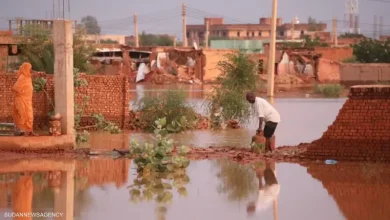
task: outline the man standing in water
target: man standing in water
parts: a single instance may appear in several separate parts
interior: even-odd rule
[[[246,94],[246,99],[249,103],[254,104],[255,110],[256,110],[256,114],[259,118],[259,126],[256,133],[259,134],[263,133],[263,134],[266,139],[266,144],[265,148],[266,152],[272,152],[271,144],[270,140],[272,136],[273,136],[276,129],[277,125],[280,121],[280,116],[279,114],[273,106],[264,99],[259,97],[256,97],[254,93],[250,92]],[[263,130],[263,121],[265,122],[264,131]]]

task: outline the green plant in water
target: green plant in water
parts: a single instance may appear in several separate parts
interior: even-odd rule
[[[141,113],[141,117],[140,120],[142,121],[143,125],[142,129],[149,132],[153,132],[154,128],[154,122],[160,118],[165,118],[167,122],[167,131],[170,133],[177,133],[189,129],[193,128],[196,124],[196,113],[194,109],[186,102],[186,94],[181,90],[169,90],[156,97],[147,96],[143,98],[138,102],[134,103],[133,107],[136,111]]]
[[[325,84],[319,85],[321,84],[315,84],[314,87],[314,92],[318,94],[322,94],[326,97],[339,97],[341,94],[344,88],[342,85],[338,84]]]
[[[240,164],[234,163],[230,161],[224,160],[218,160],[215,164],[219,169],[217,176],[220,180],[220,184],[217,188],[219,192],[227,195],[229,200],[234,201],[242,201],[247,199],[251,195],[256,195],[256,191],[258,191],[258,186],[257,179],[255,173],[251,167],[247,165]]]
[[[257,73],[257,64],[251,60],[243,51],[239,51],[226,55],[225,59],[219,62],[218,66],[222,73],[217,79],[218,85],[214,87],[211,95],[207,99],[207,101],[210,117],[215,127],[219,127],[225,121],[236,120],[242,123],[248,121],[252,112],[251,106],[247,102],[245,99],[246,92],[251,91],[256,92],[256,82],[260,80]]]
[[[106,131],[111,133],[112,134],[117,134],[121,133],[121,130],[116,124],[105,120],[104,116],[101,114],[96,114],[94,115],[93,116],[96,121],[97,121],[96,124],[97,129],[100,130]]]
[[[155,200],[159,206],[156,211],[159,216],[165,216],[167,209],[165,205],[171,202],[173,195],[172,191],[175,188],[180,195],[185,196],[188,194],[185,185],[189,183],[190,179],[186,173],[186,169],[189,165],[189,161],[185,156],[191,150],[185,146],[178,147],[177,155],[173,155],[174,146],[173,145],[173,140],[167,138],[168,130],[165,128],[167,124],[166,117],[155,121],[156,128],[154,132],[156,143],[152,144],[146,143],[141,145],[134,141],[131,142],[130,153],[136,164],[138,174],[136,179],[134,179],[134,184],[128,187],[130,190],[131,201],[135,203],[143,201],[148,201]]]

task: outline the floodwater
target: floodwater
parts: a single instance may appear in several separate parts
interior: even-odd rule
[[[68,220],[87,220],[126,219],[153,220],[157,219],[178,220],[222,219],[227,220],[255,219],[300,220],[344,220],[380,220],[390,219],[390,164],[339,163],[332,165],[326,165],[322,162],[301,165],[286,163],[266,163],[260,161],[252,165],[242,165],[226,160],[213,160],[191,161],[185,173],[185,180],[179,188],[172,187],[172,199],[167,204],[156,201],[157,194],[152,194],[152,200],[142,199],[143,193],[137,196],[134,184],[138,183],[136,165],[129,159],[97,158],[84,161],[62,160],[34,160],[26,161],[0,162],[0,219],[13,219],[8,217],[11,212],[58,212],[66,215]],[[303,142],[309,142],[319,137],[334,120],[345,99],[277,98],[273,102],[281,114],[282,121],[278,126],[276,133],[277,145],[294,145]],[[236,130],[216,131],[193,131],[172,136],[177,143],[200,147],[217,146],[247,146],[257,126],[255,119],[244,128]],[[102,133],[93,133],[90,141],[91,147],[108,149],[128,147],[130,139],[135,138],[146,142],[152,137],[141,133],[126,132],[118,135],[109,135]],[[201,104],[207,91],[203,88],[195,88],[184,87],[189,91],[190,102],[197,106],[198,111],[202,112]],[[133,91],[135,100],[143,95],[164,92],[164,88],[138,88]],[[158,183],[159,180],[153,179],[148,184]],[[37,219],[53,219],[51,218],[33,218]],[[169,184],[173,183],[165,180]]]
[[[173,195],[168,203],[157,202],[155,198],[136,201],[136,197],[132,197],[129,186],[133,185],[136,178],[136,165],[128,160],[95,159],[87,161],[65,161],[74,164],[62,172],[44,172],[45,161],[29,162],[43,168],[40,172],[26,173],[22,176],[17,173],[0,174],[0,219],[13,219],[4,217],[6,213],[19,212],[40,212],[69,213],[67,219],[81,220],[132,219],[153,220],[158,219],[177,220],[186,219],[190,220],[215,219],[238,220],[242,219],[317,220],[341,220],[345,219],[362,220],[372,219],[379,220],[389,219],[390,213],[388,206],[390,199],[390,165],[372,164],[346,164],[326,165],[322,163],[309,164],[305,167],[294,164],[280,163],[276,164],[259,162],[253,167],[223,160],[207,161],[192,161],[186,171],[189,180],[179,192],[175,187],[171,190]],[[259,196],[259,177],[262,182],[262,192],[273,192],[272,196]],[[3,164],[1,172],[7,172],[7,169],[15,171],[18,166]],[[247,211],[249,204],[254,204],[256,212],[252,215]],[[20,170],[28,171],[29,168],[20,164]],[[267,176],[261,167],[269,167]],[[277,181],[272,181],[270,173],[275,175]],[[274,189],[279,185],[279,193]],[[59,161],[53,161],[54,166]],[[54,167],[46,167],[50,170]]]
[[[274,105],[280,113],[282,122],[278,125],[275,133],[277,146],[288,145],[296,145],[303,142],[310,142],[321,137],[322,134],[335,119],[342,106],[345,102],[346,98],[332,99],[306,98],[274,98]],[[177,144],[182,144],[195,147],[224,146],[248,147],[258,125],[258,120],[254,118],[241,129],[229,129],[222,131],[201,130],[171,135]],[[136,85],[132,90],[132,100],[130,105],[145,96],[155,96],[167,91],[167,89],[177,89],[179,88],[188,93],[188,102],[200,113],[206,114],[205,105],[205,97],[209,94],[210,86],[205,87],[201,86],[183,86],[177,87]],[[149,134],[132,132],[120,134],[115,136],[100,132],[91,134],[89,147],[99,149],[128,148],[130,138],[144,142],[153,139]],[[304,97],[305,93],[300,95]]]

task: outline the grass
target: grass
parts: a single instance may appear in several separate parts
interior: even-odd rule
[[[143,125],[142,129],[148,132],[153,132],[155,128],[154,127],[155,121],[161,118],[166,118],[168,127],[171,133],[175,133],[192,127],[195,123],[197,114],[196,113],[192,106],[189,105],[186,101],[187,96],[185,92],[181,90],[169,90],[162,94],[155,97],[146,96],[139,101],[134,103],[133,107],[134,111],[141,112],[140,119]]]
[[[314,91],[315,93],[324,95],[324,96],[329,98],[340,97],[341,94],[344,88],[345,87],[339,84],[315,84],[314,87]]]

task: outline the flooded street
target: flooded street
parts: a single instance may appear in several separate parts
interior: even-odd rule
[[[356,220],[379,219],[388,219],[390,212],[388,208],[390,193],[389,165],[371,164],[346,164],[326,165],[322,163],[307,164],[307,168],[299,165],[283,163],[276,164],[257,162],[254,167],[242,165],[227,161],[192,161],[186,172],[190,182],[184,185],[186,193],[179,194],[176,188],[172,188],[173,198],[166,204],[157,203],[155,199],[135,201],[130,192],[129,186],[133,185],[137,176],[135,166],[131,161],[103,159],[96,159],[88,161],[80,161],[74,162],[74,178],[66,177],[68,172],[37,172],[20,174],[16,173],[1,174],[0,191],[1,220],[4,213],[18,210],[22,212],[74,212],[74,218],[65,219],[95,220],[116,219],[167,219],[172,220],[189,219],[193,220],[208,219],[285,219],[308,220],[312,219],[325,220],[352,219]],[[262,177],[262,186],[267,188],[267,178],[263,167],[270,167],[274,172],[280,191],[275,201],[269,198],[259,197],[259,176]],[[247,213],[247,208],[250,203],[263,205],[264,209],[251,216]],[[2,172],[7,171],[7,166],[2,168]],[[44,162],[33,162],[37,165]]]
[[[274,105],[280,113],[282,122],[278,126],[275,133],[277,146],[288,145],[296,145],[302,142],[310,142],[321,137],[322,134],[335,119],[340,109],[345,102],[346,98],[334,99],[304,98],[274,98]],[[243,129],[230,129],[222,131],[213,131],[207,130],[189,131],[185,133],[171,135],[177,144],[183,144],[195,147],[224,146],[248,147],[258,125],[258,118],[253,118]],[[130,105],[139,100],[146,95],[151,96],[155,96],[167,91],[167,89],[176,89],[180,88],[188,94],[188,100],[195,108],[199,113],[207,114],[205,107],[205,99],[210,91],[210,85],[204,88],[200,86],[188,86],[182,85],[178,87],[159,86],[149,87],[142,85],[138,85],[132,91],[132,96],[133,100]],[[104,133],[92,133],[88,147],[99,149],[127,148],[130,139],[136,139],[141,142],[151,140],[150,134],[130,132],[129,133],[121,134],[115,136]]]
[[[390,164],[340,163],[328,166],[322,161],[300,165],[288,163],[266,163],[260,161],[252,165],[242,165],[226,160],[213,160],[191,161],[184,174],[184,180],[163,180],[152,177],[138,177],[135,162],[125,159],[96,158],[89,160],[67,160],[61,161],[33,159],[28,161],[14,161],[0,164],[0,219],[7,219],[4,214],[12,212],[53,212],[68,213],[67,220],[104,220],[108,219],[177,220],[186,219],[190,220],[215,219],[235,220],[246,219],[309,220],[344,220],[380,220],[390,219]],[[282,98],[275,98],[274,104],[281,114],[282,120],[276,132],[276,145],[293,145],[318,139],[335,118],[346,99]],[[245,128],[233,130],[217,131],[194,131],[172,135],[176,143],[197,147],[220,146],[235,146],[248,147],[251,137],[255,132],[257,120],[253,119]],[[142,133],[126,132],[116,135],[109,135],[105,133],[92,133],[89,146],[95,149],[128,148],[130,139],[145,141],[151,140],[151,135]],[[183,87],[189,92],[189,102],[193,104],[199,112],[203,112],[202,104],[208,89]],[[146,89],[141,86],[133,90],[133,101],[145,95],[155,95],[166,90],[162,88],[152,88]],[[163,184],[165,190],[172,192],[172,198],[160,197],[161,189],[155,186]],[[50,218],[33,218],[37,219],[52,219]],[[167,203],[161,203],[165,198]]]

